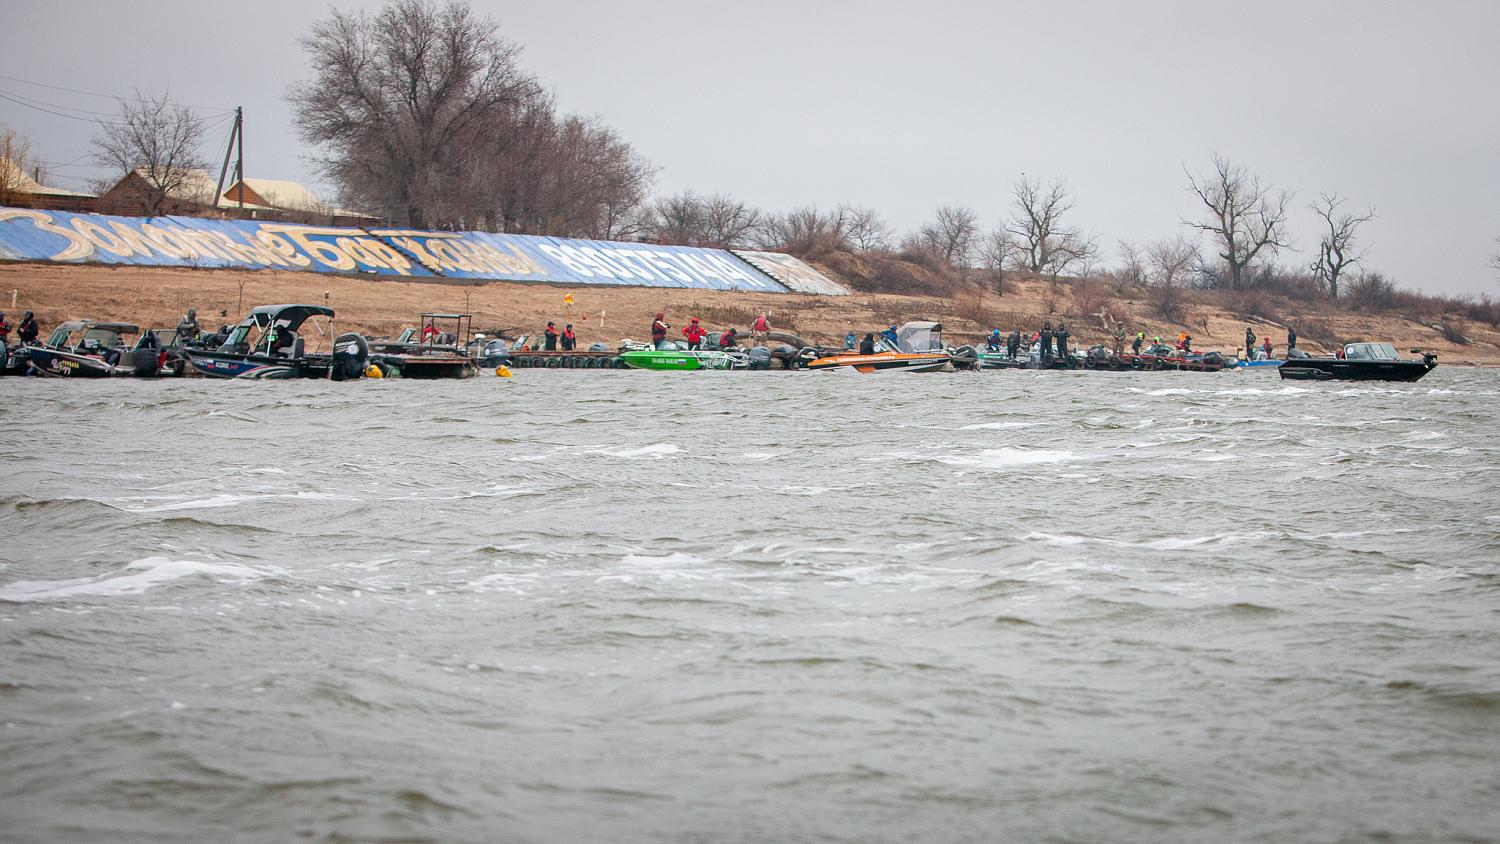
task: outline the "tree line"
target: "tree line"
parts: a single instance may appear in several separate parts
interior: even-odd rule
[[[1357,206],[1339,192],[1324,192],[1304,207],[1316,216],[1320,234],[1310,262],[1288,268],[1276,263],[1293,245],[1288,230],[1295,197],[1218,153],[1203,173],[1184,168],[1184,187],[1196,212],[1180,220],[1180,232],[1145,244],[1118,242],[1108,268],[1098,238],[1071,222],[1076,199],[1066,181],[1022,175],[1011,186],[1007,214],[988,228],[966,204],[943,205],[915,230],[898,235],[875,209],[847,204],[776,211],[759,210],[725,193],[653,196],[655,168],[612,128],[598,120],[564,113],[538,79],[521,65],[519,45],[501,36],[494,19],[478,15],[462,0],[391,0],[377,12],[333,10],[301,39],[311,76],[288,91],[298,132],[316,151],[315,159],[345,205],[377,214],[393,224],[415,228],[493,231],[734,248],[772,248],[814,258],[838,251],[897,257],[1005,294],[1010,276],[1019,273],[1056,282],[1067,276],[1105,276],[1117,284],[1151,288],[1161,310],[1171,311],[1177,290],[1192,287],[1240,290],[1269,286],[1309,288],[1336,300],[1350,284],[1389,285],[1379,273],[1359,272],[1366,251],[1361,228],[1376,215],[1374,205]],[[203,167],[204,119],[169,97],[138,94],[121,100],[118,118],[102,122],[94,141],[96,161],[119,173],[137,171],[149,186],[148,214]],[[23,166],[32,156],[23,140],[8,136],[4,145]],[[1500,250],[1489,261],[1500,273]]]

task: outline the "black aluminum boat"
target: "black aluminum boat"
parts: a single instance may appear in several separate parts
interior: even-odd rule
[[[231,331],[227,339],[217,348],[184,348],[183,352],[194,369],[208,377],[250,379],[314,379],[351,380],[363,377],[369,356],[369,345],[362,335],[350,333],[331,338],[334,310],[316,305],[285,304],[257,307]]]
[[[1421,359],[1402,358],[1391,343],[1347,343],[1338,357],[1295,357],[1287,359],[1278,369],[1282,379],[1291,380],[1352,380],[1417,381],[1437,366],[1437,354],[1414,349],[1412,353],[1423,354]]]

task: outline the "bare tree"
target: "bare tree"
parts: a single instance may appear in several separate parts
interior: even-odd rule
[[[433,0],[392,0],[375,15],[332,11],[330,18],[315,23],[300,42],[313,67],[313,79],[294,86],[288,94],[302,138],[322,148],[324,169],[341,187],[347,200],[382,210],[386,215],[417,227],[442,224],[458,210],[451,204],[464,198],[465,153],[488,131],[508,123],[503,118],[523,111],[526,103],[541,96],[540,85],[518,65],[519,46],[499,36],[492,18],[476,16],[466,4],[452,0],[441,6]]]
[[[119,99],[120,113],[114,121],[100,121],[101,132],[93,138],[96,162],[122,175],[137,172],[147,186],[142,199],[142,211],[148,216],[159,216],[167,196],[196,188],[205,164],[200,151],[204,133],[204,123],[189,107],[173,101],[169,94],[149,96],[137,91],[134,100]],[[212,196],[200,198],[211,202]]]
[[[840,206],[846,212],[848,240],[855,249],[864,252],[889,250],[891,243],[891,231],[889,226],[874,208],[852,206]]]
[[[767,217],[758,245],[768,248],[780,248],[802,257],[815,257],[828,252],[850,249],[849,220],[850,213],[848,207],[842,205],[829,212],[821,212],[814,206],[806,206],[781,214]]]
[[[1321,193],[1317,202],[1311,203],[1309,207],[1319,215],[1327,229],[1321,236],[1318,257],[1312,266],[1313,272],[1325,283],[1331,299],[1337,299],[1339,294],[1339,282],[1346,269],[1358,263],[1364,254],[1356,249],[1355,237],[1359,226],[1375,216],[1375,209],[1371,205],[1362,216],[1346,212],[1340,214],[1340,208],[1347,200],[1335,193]]]
[[[702,239],[705,226],[705,201],[689,189],[683,193],[658,198],[649,208],[645,234],[654,242],[677,245],[694,245]]]
[[[973,258],[979,235],[978,216],[973,209],[958,204],[938,207],[932,220],[922,225],[917,232],[917,240],[928,252],[948,266],[959,270],[961,277],[965,277]]]
[[[984,238],[980,251],[981,261],[994,284],[996,293],[1003,296],[1005,292],[1004,285],[1007,269],[1012,265],[1017,249],[1017,245],[1009,231],[1003,225]]]
[[[1183,317],[1182,290],[1187,284],[1188,276],[1194,266],[1202,261],[1197,245],[1180,234],[1173,238],[1155,241],[1146,247],[1146,260],[1151,287],[1150,300],[1156,314],[1179,323]]]
[[[1134,244],[1120,239],[1116,245],[1122,261],[1120,268],[1109,273],[1115,281],[1117,291],[1122,291],[1127,287],[1146,287],[1147,275],[1145,263],[1140,249]]]
[[[725,194],[713,194],[702,201],[702,238],[698,245],[726,248],[737,248],[745,246],[762,225],[761,212]]]
[[[1063,223],[1063,216],[1075,206],[1065,182],[1054,179],[1044,190],[1040,180],[1022,175],[1014,184],[1012,204],[1013,214],[1006,228],[1018,247],[1014,260],[1019,267],[1034,273],[1048,275],[1054,282],[1071,267],[1088,261],[1095,252],[1094,244],[1081,230]]]
[[[29,137],[12,129],[4,124],[0,124],[0,205],[14,204],[13,197],[32,182],[43,183],[47,174],[43,163],[37,155],[33,143]]]
[[[1271,186],[1216,153],[1213,157],[1214,174],[1200,177],[1184,169],[1188,176],[1190,189],[1204,205],[1205,222],[1182,221],[1184,225],[1211,234],[1217,242],[1217,253],[1229,270],[1231,289],[1242,289],[1244,272],[1258,257],[1271,258],[1281,248],[1290,248],[1291,242],[1286,230],[1287,208],[1293,196],[1290,191],[1283,191],[1272,197]]]

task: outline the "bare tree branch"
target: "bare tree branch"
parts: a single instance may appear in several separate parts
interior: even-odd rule
[[[93,138],[96,162],[117,172],[121,176],[136,172],[146,184],[142,210],[147,216],[158,216],[167,197],[191,189],[201,189],[201,172],[206,165],[200,151],[205,126],[190,108],[172,100],[169,94],[148,97],[137,90],[135,99],[119,99],[120,115],[115,121],[100,123],[101,133]],[[208,205],[213,200],[211,186],[207,196],[194,196],[195,200]]]
[[[1320,193],[1319,200],[1308,206],[1319,215],[1327,229],[1321,236],[1318,257],[1312,266],[1313,271],[1326,284],[1330,298],[1338,299],[1340,279],[1348,268],[1360,262],[1364,252],[1355,250],[1355,239],[1359,226],[1375,217],[1375,209],[1371,205],[1365,214],[1339,213],[1339,209],[1347,200],[1336,193]]]
[[[1215,152],[1213,156],[1214,172],[1206,176],[1196,175],[1184,168],[1189,180],[1189,189],[1204,205],[1204,220],[1199,222],[1183,219],[1183,225],[1211,234],[1217,242],[1218,256],[1228,266],[1232,289],[1241,289],[1245,270],[1259,257],[1272,258],[1279,249],[1292,247],[1286,230],[1287,208],[1294,194],[1285,190],[1272,197],[1270,186]]]
[[[1088,262],[1096,252],[1095,245],[1078,227],[1063,225],[1063,218],[1075,205],[1065,182],[1054,179],[1044,190],[1040,180],[1022,175],[1014,184],[1012,204],[1013,215],[1005,227],[1017,247],[1013,259],[1019,268],[1050,276],[1053,281],[1072,266]]]

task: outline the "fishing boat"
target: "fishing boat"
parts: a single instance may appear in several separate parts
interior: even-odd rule
[[[1125,368],[1139,370],[1172,370],[1210,372],[1220,372],[1226,364],[1220,353],[1213,351],[1201,353],[1180,351],[1160,343],[1149,346],[1141,353],[1126,353],[1117,357]]]
[[[1422,355],[1421,359],[1402,358],[1391,343],[1356,342],[1344,345],[1341,356],[1299,357],[1285,361],[1278,371],[1284,380],[1350,380],[1417,381],[1437,366],[1437,357],[1435,353],[1412,349],[1412,353]]]
[[[803,367],[810,371],[858,372],[864,374],[899,372],[927,372],[952,368],[953,354],[944,348],[941,335],[942,325],[934,322],[907,322],[897,330],[895,344],[883,335],[874,339],[874,354],[864,354],[838,351],[803,361]]]
[[[49,377],[98,378],[124,376],[153,377],[161,372],[162,352],[154,333],[142,334],[137,324],[105,322],[84,319],[66,321],[56,327],[44,345],[25,347],[25,353],[32,372]],[[139,335],[133,345],[126,340]]]
[[[362,377],[369,358],[369,345],[362,335],[349,333],[332,337],[333,309],[299,303],[256,307],[233,329],[218,348],[186,348],[182,350],[193,369],[209,377],[251,379],[315,379],[350,380]],[[311,351],[307,347],[309,334],[313,342]]]
[[[475,359],[467,350],[465,339],[472,331],[472,314],[421,313],[419,317],[421,329],[407,328],[396,341],[370,344],[371,362],[380,368],[383,376],[425,380],[473,377],[478,369]]]
[[[627,344],[625,349],[618,357],[630,368],[659,371],[733,370],[749,368],[749,356],[742,351],[719,350],[689,350],[681,348],[675,343],[668,342],[663,349],[637,344]]]

